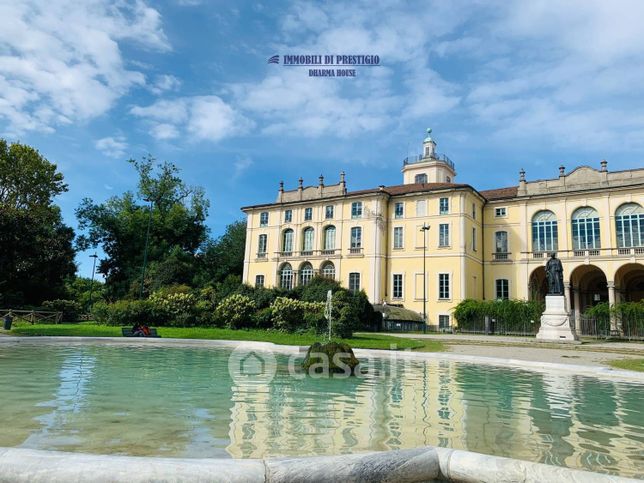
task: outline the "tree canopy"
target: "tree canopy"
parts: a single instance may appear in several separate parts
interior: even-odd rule
[[[68,190],[63,177],[56,165],[50,162],[32,147],[16,143],[10,145],[0,138],[0,304],[9,306],[38,305],[44,300],[60,297],[65,293],[65,280],[75,273],[73,241],[75,232],[63,223],[60,210],[53,202],[54,197]]]
[[[195,273],[196,255],[208,236],[205,222],[209,205],[202,188],[187,186],[179,176],[179,170],[174,164],[167,162],[159,163],[149,156],[140,161],[129,160],[138,175],[138,188],[136,194],[129,191],[109,199],[104,203],[97,203],[88,198],[83,200],[76,212],[82,234],[77,241],[80,249],[101,246],[106,256],[98,263],[98,271],[104,275],[106,280],[106,293],[109,298],[119,298],[137,293],[142,271],[147,231],[149,225],[148,261],[149,269],[146,273],[145,286],[147,293],[162,285],[190,282]]]

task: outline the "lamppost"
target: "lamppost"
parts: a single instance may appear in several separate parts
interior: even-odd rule
[[[426,281],[426,250],[427,242],[426,238],[427,232],[430,228],[425,222],[421,228],[421,230],[423,233],[423,333],[426,333],[427,327],[426,304],[427,300]]]
[[[150,203],[149,210],[149,214],[146,235],[144,253],[144,257],[142,271],[140,293],[140,298],[143,299],[144,284],[146,267],[147,263],[148,249],[150,232],[152,216],[153,200],[148,198],[144,198],[144,202],[145,201]]]
[[[92,307],[93,286],[94,279],[95,273],[96,260],[98,257],[96,253],[92,254],[94,255],[90,255],[91,258],[93,258],[93,265],[91,281],[90,287],[89,300],[89,305],[88,310],[91,311]]]

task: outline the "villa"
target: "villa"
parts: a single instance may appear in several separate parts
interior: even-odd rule
[[[430,129],[422,145],[422,155],[405,159],[402,164],[403,184],[349,192],[343,171],[337,184],[327,185],[321,175],[317,186],[304,186],[301,177],[297,189],[285,190],[281,181],[275,202],[241,208],[248,218],[243,281],[253,285],[289,288],[306,283],[316,274],[335,279],[351,290],[365,290],[372,304],[395,304],[422,314],[426,306],[427,325],[447,329],[453,326],[452,309],[463,299],[541,299],[546,295],[544,264],[548,253],[555,252],[564,265],[566,303],[577,318],[588,307],[600,302],[640,301],[644,296],[644,168],[611,172],[603,159],[598,169],[584,165],[568,171],[561,165],[556,178],[528,181],[522,168],[516,186],[480,191],[468,184],[456,183],[456,166],[447,156],[438,154]]]

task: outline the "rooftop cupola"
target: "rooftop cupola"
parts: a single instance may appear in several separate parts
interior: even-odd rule
[[[432,129],[428,127],[427,134],[423,142],[422,154],[405,158],[402,170],[404,184],[425,183],[453,183],[455,178],[456,174],[453,162],[445,155],[438,154],[436,151],[436,141],[431,137]]]

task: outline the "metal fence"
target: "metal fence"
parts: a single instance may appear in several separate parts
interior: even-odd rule
[[[572,315],[570,321],[572,326],[580,336],[589,338],[602,339],[644,340],[644,318],[640,317],[621,317],[617,316],[612,325],[610,317],[593,317],[582,314],[578,316]]]
[[[535,322],[528,320],[517,323],[508,323],[502,320],[487,318],[483,318],[459,324],[455,330],[461,333],[465,333],[491,335],[504,335],[527,336],[534,336],[538,331],[540,326],[540,322]]]
[[[39,323],[53,323],[57,324],[61,322],[63,313],[58,311],[21,310],[9,309],[0,309],[0,319],[4,319],[5,316],[10,315],[15,322],[20,321],[28,322],[32,324]]]

